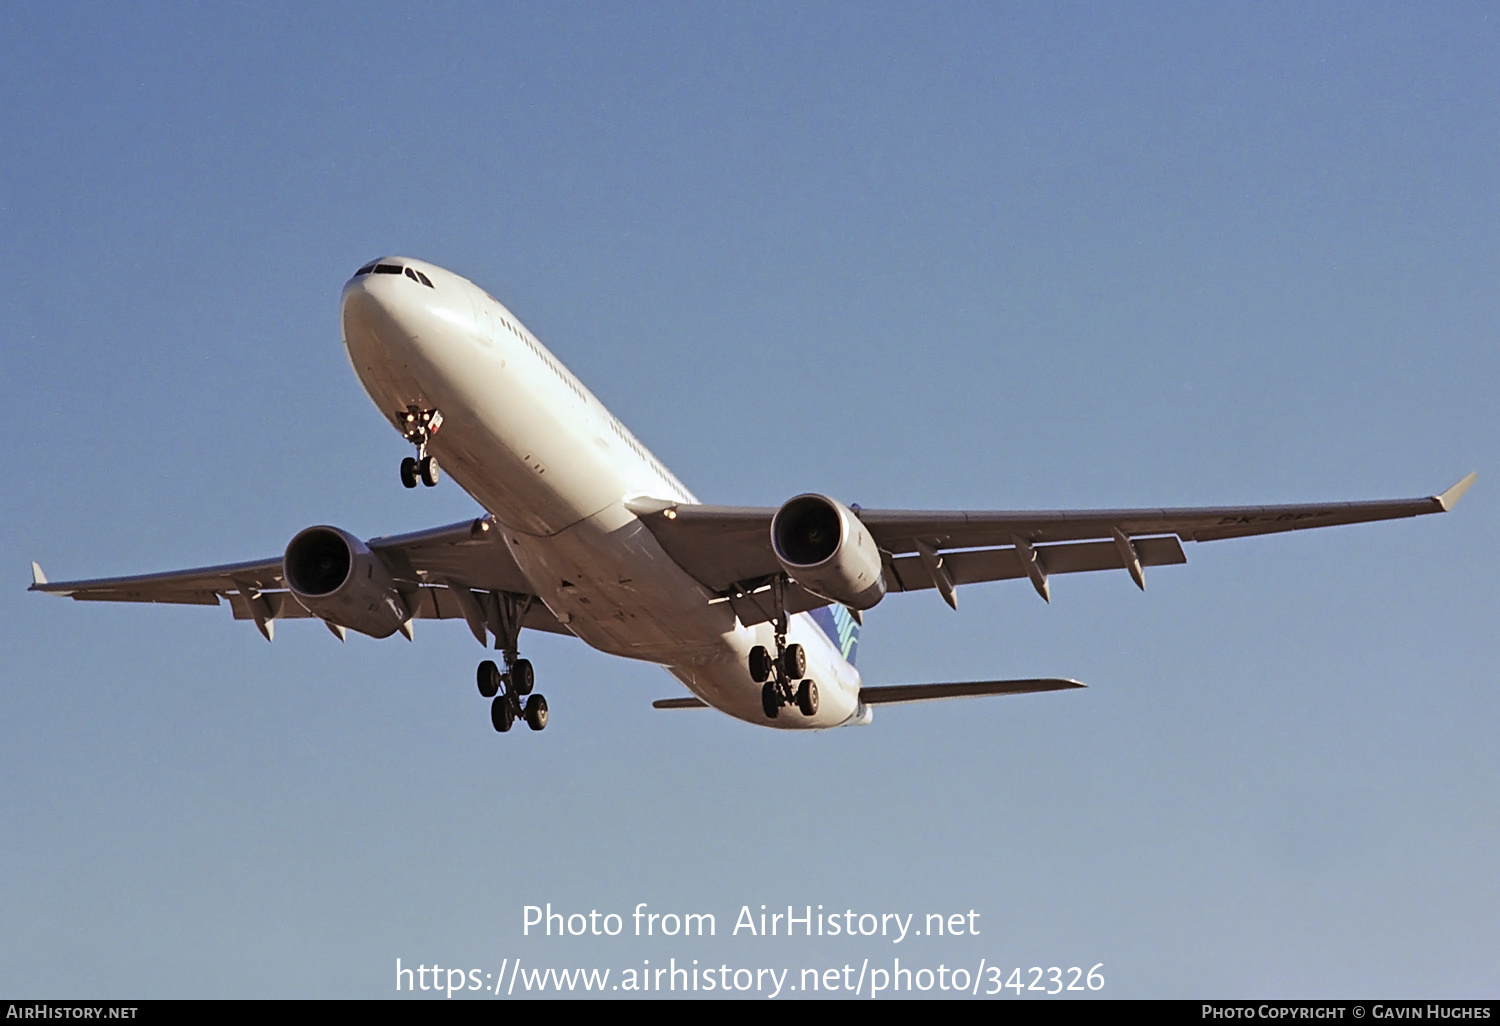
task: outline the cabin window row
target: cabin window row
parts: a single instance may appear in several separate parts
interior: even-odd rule
[[[611,426],[619,437],[635,452],[665,479],[686,492],[685,486],[651,454],[616,420],[611,419]]]
[[[586,401],[586,396],[581,386],[550,357],[530,335],[501,316],[501,321],[513,334],[524,342],[543,362],[547,364],[562,381],[581,399]]]

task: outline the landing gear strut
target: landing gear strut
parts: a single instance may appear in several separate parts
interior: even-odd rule
[[[478,665],[477,686],[482,697],[491,700],[491,722],[497,732],[508,732],[517,719],[523,719],[532,730],[541,731],[548,723],[548,707],[544,696],[533,693],[535,681],[534,669],[530,661],[518,656],[517,644],[521,623],[535,598],[498,592],[498,615],[491,623],[496,627],[496,647],[500,649],[506,669],[502,671],[493,660],[485,660]]]
[[[786,644],[788,618],[783,597],[785,579],[778,575],[772,582],[772,597],[779,614],[773,622],[776,653],[774,657],[764,646],[754,646],[749,653],[748,666],[752,680],[762,684],[761,698],[763,711],[768,719],[776,719],[782,706],[795,704],[804,716],[811,717],[818,711],[818,690],[815,681],[805,679],[807,666],[805,649],[799,644]]]
[[[419,480],[428,487],[436,486],[440,476],[439,466],[435,458],[427,453],[427,444],[440,428],[443,420],[441,412],[434,409],[423,409],[415,405],[409,405],[406,410],[395,413],[395,420],[407,440],[418,447],[417,457],[405,457],[401,463],[400,474],[403,486],[407,488],[415,488]]]

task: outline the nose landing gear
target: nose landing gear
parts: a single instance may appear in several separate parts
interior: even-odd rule
[[[400,474],[403,486],[409,489],[415,488],[419,480],[428,487],[436,486],[441,474],[436,459],[426,452],[428,442],[441,426],[443,419],[440,411],[433,409],[423,409],[415,405],[409,405],[406,410],[396,412],[394,418],[404,437],[418,448],[418,456],[404,458],[401,463]]]
[[[400,474],[403,486],[407,488],[416,488],[418,481],[429,487],[435,486],[440,478],[440,468],[434,456],[425,455],[420,458],[406,457],[401,462]]]

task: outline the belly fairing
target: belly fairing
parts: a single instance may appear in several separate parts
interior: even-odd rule
[[[607,653],[665,664],[682,683],[710,705],[748,722],[785,729],[819,729],[844,724],[859,713],[859,675],[811,618],[803,613],[791,618],[787,640],[803,645],[808,655],[808,677],[816,681],[821,693],[818,714],[806,718],[794,707],[784,707],[775,720],[766,719],[760,703],[761,685],[749,678],[748,654],[757,643],[774,649],[774,631],[769,623],[750,628],[739,626],[730,607],[680,569],[660,547],[654,536],[621,505],[616,505],[553,536],[531,536],[511,531],[504,538],[546,605],[586,643]]]
[[[509,529],[504,537],[517,561],[545,603],[574,632],[593,647],[615,654],[662,663],[720,658],[724,650],[723,635],[736,629],[732,610],[677,566],[639,520],[618,503],[552,536],[536,536]]]

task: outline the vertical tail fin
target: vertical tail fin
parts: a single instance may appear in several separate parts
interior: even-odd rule
[[[843,657],[851,666],[855,664],[860,626],[848,609],[841,605],[835,605],[810,610],[811,617],[840,651]]]

